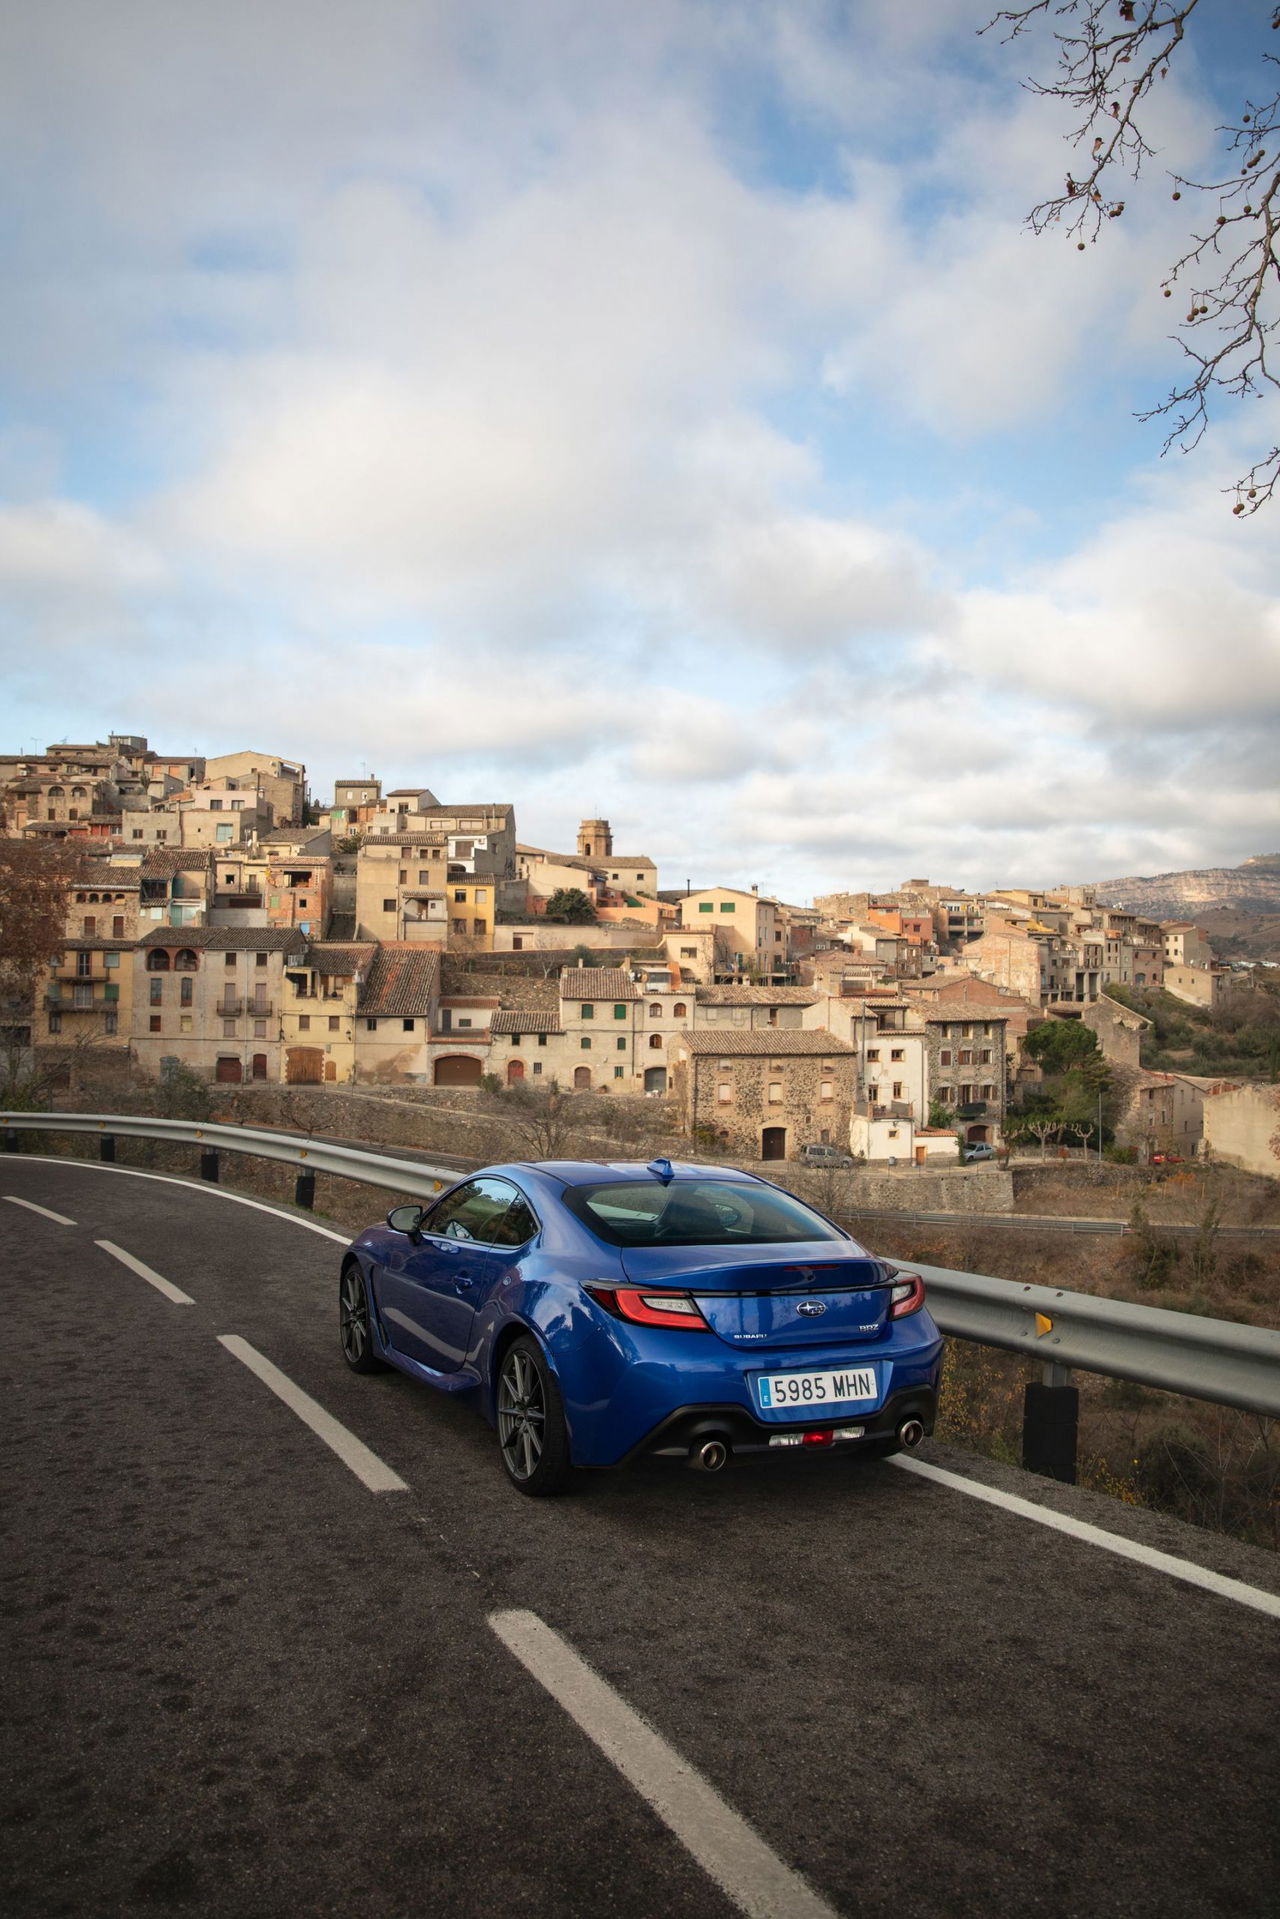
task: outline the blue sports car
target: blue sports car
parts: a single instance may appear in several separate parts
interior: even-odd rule
[[[339,1332],[346,1361],[359,1374],[393,1366],[441,1391],[474,1393],[497,1434],[502,1461],[514,1487],[531,1496],[559,1492],[575,1468],[618,1467],[644,1457],[678,1458],[703,1471],[717,1471],[736,1455],[836,1447],[881,1455],[916,1443],[934,1426],[943,1339],[926,1309],[922,1280],[870,1255],[843,1230],[784,1190],[744,1172],[657,1160],[646,1166],[559,1161],[496,1166],[466,1178],[426,1206],[403,1204],[358,1236],[342,1259]]]

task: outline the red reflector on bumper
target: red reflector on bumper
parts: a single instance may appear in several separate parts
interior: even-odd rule
[[[834,1433],[830,1430],[805,1432],[802,1436],[802,1445],[809,1447],[826,1447],[834,1444]]]

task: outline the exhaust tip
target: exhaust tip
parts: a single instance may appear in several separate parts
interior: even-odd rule
[[[907,1418],[901,1422],[897,1431],[898,1440],[906,1448],[913,1449],[919,1445],[925,1435],[923,1425],[918,1418]]]
[[[690,1451],[689,1463],[692,1468],[701,1472],[712,1473],[720,1471],[727,1465],[730,1456],[728,1444],[721,1438],[710,1437],[695,1442]]]

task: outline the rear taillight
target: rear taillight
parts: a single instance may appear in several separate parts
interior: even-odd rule
[[[925,1300],[924,1283],[918,1275],[900,1273],[891,1290],[890,1318],[897,1319],[910,1315],[921,1309]]]
[[[593,1300],[614,1317],[634,1324],[702,1331],[710,1330],[695,1300],[686,1292],[670,1292],[588,1285],[585,1289]]]

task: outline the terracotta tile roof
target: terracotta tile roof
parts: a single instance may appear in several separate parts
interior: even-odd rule
[[[557,1014],[549,1012],[532,1010],[501,1010],[494,1013],[488,1029],[495,1034],[560,1034],[563,1030]]]
[[[802,986],[722,985],[698,987],[696,993],[697,1003],[718,1006],[753,1006],[786,1005],[808,1006],[816,1004],[822,996],[811,988]]]
[[[595,967],[591,968],[565,968],[560,975],[560,999],[625,1001],[638,999],[643,996],[626,971],[620,968]]]
[[[348,976],[368,966],[376,950],[376,943],[347,943],[325,942],[311,945],[306,950],[306,963],[323,977]]]
[[[303,954],[307,940],[300,930],[252,927],[158,926],[138,939],[137,944],[141,948],[163,947],[226,952],[259,951]]]
[[[386,942],[377,946],[360,992],[359,1010],[362,1015],[385,1015],[424,1016],[429,1014],[438,975],[438,959],[435,953],[410,944]]]
[[[210,869],[212,848],[184,848],[155,846],[148,849],[143,861],[142,872],[145,877],[170,877],[180,871],[200,871]]]
[[[854,1048],[827,1031],[767,1028],[741,1031],[684,1031],[677,1035],[678,1042],[696,1056],[729,1056],[734,1054],[767,1057],[853,1055]]]

